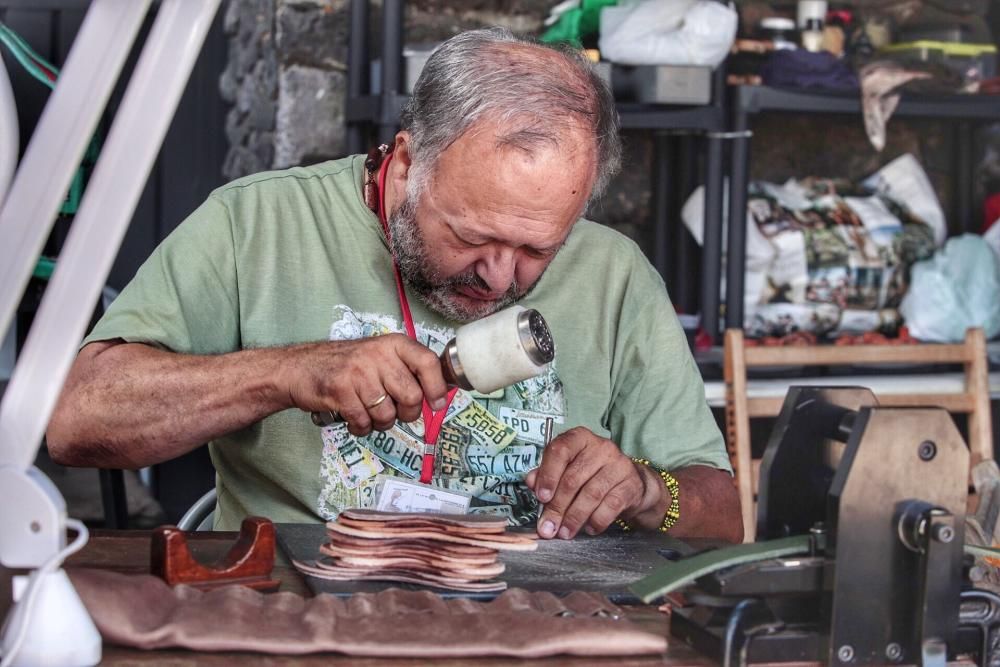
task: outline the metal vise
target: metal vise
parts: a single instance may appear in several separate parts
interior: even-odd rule
[[[687,604],[673,608],[672,633],[725,664],[814,660],[836,665],[911,663],[944,665],[950,655],[973,653],[986,664],[1000,614],[1000,598],[988,592],[962,590],[964,522],[968,492],[969,452],[947,411],[935,408],[880,408],[869,389],[793,387],[787,396],[762,461],[758,499],[758,541],[806,535],[804,553],[724,568],[697,579],[684,593]],[[766,543],[733,547],[734,553],[766,547]],[[730,549],[704,555],[724,562]]]

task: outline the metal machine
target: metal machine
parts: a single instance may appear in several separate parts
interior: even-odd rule
[[[963,585],[964,523],[968,493],[969,453],[948,412],[934,408],[881,408],[869,389],[794,387],[789,392],[765,452],[760,474],[757,543],[709,552],[666,566],[632,588],[646,600],[694,582],[683,590],[684,604],[673,607],[672,634],[726,665],[751,662],[821,661],[833,665],[872,664],[941,664],[959,655],[974,655],[983,666],[1000,661],[1000,596]]]

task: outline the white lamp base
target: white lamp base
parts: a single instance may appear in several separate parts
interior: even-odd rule
[[[29,576],[14,577],[14,598],[17,603],[11,610],[3,629],[2,646],[3,665],[7,665],[11,652],[16,651],[10,667],[89,667],[100,662],[102,655],[102,643],[100,635],[64,570],[60,568],[54,571],[38,573],[33,603],[29,605],[25,593],[30,591]],[[25,622],[27,629],[20,647],[16,644]]]

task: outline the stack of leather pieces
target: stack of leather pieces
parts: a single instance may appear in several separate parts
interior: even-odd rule
[[[336,520],[327,524],[328,542],[320,547],[320,559],[309,562],[294,561],[295,567],[307,575],[332,580],[379,580],[410,583],[469,592],[498,592],[506,589],[506,582],[494,580],[504,571],[504,564],[498,561],[498,551],[533,551],[538,547],[534,535],[506,533],[506,518],[481,515],[457,515],[377,512],[372,510],[352,509],[341,513]]]

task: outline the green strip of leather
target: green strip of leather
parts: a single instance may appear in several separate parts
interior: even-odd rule
[[[800,535],[768,541],[743,544],[709,551],[676,561],[670,561],[646,577],[630,585],[629,589],[645,602],[649,603],[661,596],[688,585],[700,577],[723,569],[743,564],[799,554],[808,553],[810,546],[810,535]]]
[[[738,565],[805,553],[809,552],[810,540],[809,535],[803,535],[762,542],[743,544],[709,551],[677,561],[669,561],[648,576],[630,585],[629,589],[645,602],[650,603],[657,598],[686,586],[702,576]],[[965,552],[977,557],[1000,558],[1000,547],[989,547],[966,544],[964,548]]]
[[[964,549],[965,553],[971,554],[976,557],[987,557],[996,559],[1000,558],[1000,548],[965,544]]]

